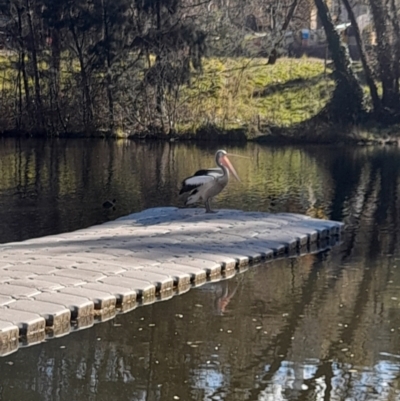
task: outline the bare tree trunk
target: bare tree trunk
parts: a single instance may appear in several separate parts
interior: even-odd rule
[[[363,43],[360,31],[352,8],[350,4],[349,0],[342,0],[343,3],[347,11],[354,33],[360,57],[362,63],[367,84],[368,84],[370,91],[374,112],[377,115],[379,115],[381,111],[381,101],[379,97],[372,70],[369,65]]]
[[[33,11],[31,8],[30,0],[26,0],[26,12],[31,42],[31,49],[32,63],[34,75],[35,98],[37,117],[37,121],[39,125],[40,130],[44,130],[44,118],[43,111],[41,94],[40,79],[38,67],[37,49],[35,37],[35,31],[33,27],[32,15]]]
[[[51,90],[57,112],[59,113],[59,105],[58,101],[60,92],[60,76],[61,56],[61,52],[60,35],[59,30],[53,27],[51,30],[51,45],[50,43],[51,51],[51,59],[52,64],[51,79]],[[57,20],[59,20],[59,16],[57,16]]]
[[[82,83],[81,81],[81,86],[83,98],[83,122],[86,127],[92,122],[93,118],[93,111],[88,77],[84,60],[83,50],[78,37],[74,26],[69,26],[72,33],[78,57],[80,68],[80,72]]]
[[[393,110],[398,109],[399,101],[398,94],[396,90],[396,80],[394,75],[392,65],[393,67],[392,47],[390,44],[390,33],[387,28],[388,13],[385,4],[382,0],[369,0],[372,12],[377,38],[377,57],[378,59],[383,92],[382,99],[382,103],[383,107]]]
[[[340,37],[334,26],[327,6],[324,0],[315,0],[315,4],[326,34],[327,40],[331,53],[335,68],[334,74],[336,85],[332,98],[326,110],[330,118],[339,122],[354,122],[360,115],[363,110],[363,94],[362,89],[351,67],[350,59],[346,48],[341,42]]]
[[[164,68],[162,64],[163,63],[162,54],[161,56],[162,49],[158,47],[158,54],[156,60],[156,65],[158,62],[159,68],[159,73],[157,78],[156,89],[156,109],[159,114],[161,123],[162,132],[165,133],[164,119],[165,113],[165,108],[164,77]],[[159,33],[161,30],[161,0],[157,0],[156,5],[157,30]]]
[[[102,2],[103,10],[103,38],[106,43],[106,69],[107,67],[106,76],[106,83],[107,89],[106,87],[108,102],[108,125],[111,134],[114,127],[114,102],[112,88],[112,84],[111,67],[112,67],[110,51],[110,42],[108,21],[107,10],[103,0]]]
[[[61,54],[60,33],[57,29],[53,28],[51,31],[51,44],[52,66],[52,72],[55,98],[58,98],[60,89],[60,76]]]
[[[270,55],[269,54],[268,64],[272,64],[271,65],[275,64],[277,59],[278,59],[278,55],[277,48],[279,45],[284,39],[286,30],[287,30],[295,12],[297,8],[301,1],[302,0],[293,0],[293,1],[286,16],[285,20],[282,26],[281,33],[281,37],[278,43],[275,43]]]
[[[18,106],[17,112],[15,114],[15,126],[18,130],[19,129],[21,128],[21,124],[23,112],[23,108],[22,87],[21,72],[20,68],[19,68],[17,76],[17,86]]]
[[[61,60],[61,42],[59,29],[53,27],[51,31],[51,51],[52,61],[51,84],[50,93],[52,102],[51,106],[51,110],[54,111],[58,121],[65,132],[66,126],[61,110],[60,105],[60,94],[61,86],[60,82]],[[60,21],[61,17],[58,11],[57,17],[57,21]],[[53,130],[58,125],[54,122]]]
[[[395,89],[398,96],[399,90],[400,66],[400,26],[398,18],[398,13],[399,11],[397,6],[395,0],[391,0],[391,21],[393,26],[394,32],[394,64],[393,62],[394,69]]]
[[[27,111],[29,120],[32,120],[31,107],[31,100],[29,83],[26,68],[25,60],[26,54],[24,50],[24,45],[22,37],[22,10],[18,7],[16,7],[18,24],[18,40],[20,48],[20,52],[19,56],[20,66],[19,66],[22,76],[24,87],[25,98],[26,106]]]

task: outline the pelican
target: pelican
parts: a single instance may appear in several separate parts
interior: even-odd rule
[[[240,180],[234,168],[228,158],[228,153],[224,150],[218,150],[216,153],[215,158],[218,168],[203,169],[198,171],[192,176],[185,179],[182,183],[182,187],[179,194],[185,196],[185,205],[190,205],[199,202],[205,202],[206,213],[211,213],[215,212],[211,208],[211,199],[220,193],[228,183],[230,172],[239,182]]]

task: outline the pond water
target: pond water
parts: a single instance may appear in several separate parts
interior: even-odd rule
[[[400,266],[399,226],[400,220],[400,152],[397,148],[291,147],[271,147],[249,144],[242,147],[226,147],[227,151],[251,157],[232,160],[243,182],[232,182],[213,204],[215,208],[235,208],[273,212],[296,212],[346,222],[342,245],[321,253],[254,266],[228,280],[208,284],[167,301],[145,306],[89,329],[23,349],[0,360],[0,400],[116,400],[228,400],[400,400]],[[180,181],[200,167],[213,166],[216,146],[173,143],[136,143],[127,141],[73,140],[26,140],[2,139],[0,143],[0,242],[4,243],[73,230],[99,223],[150,207],[179,204],[178,194]],[[102,201],[116,198],[116,210],[103,210]]]

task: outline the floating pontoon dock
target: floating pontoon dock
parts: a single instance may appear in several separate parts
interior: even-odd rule
[[[107,320],[119,313],[130,311],[138,305],[148,304],[161,299],[166,299],[209,281],[228,277],[253,262],[318,251],[339,241],[343,223],[314,219],[302,215],[281,213],[277,214],[231,210],[221,210],[214,214],[205,214],[203,209],[182,209],[167,207],[150,209],[102,224],[73,232],[19,242],[0,245],[0,356],[14,352],[21,345],[31,345],[52,337],[62,336],[72,331],[92,326],[94,322]]]

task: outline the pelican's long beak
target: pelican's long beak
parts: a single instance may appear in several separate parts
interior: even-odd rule
[[[249,159],[251,158],[247,156],[240,155],[229,153],[227,153],[226,156],[230,156],[242,158]]]
[[[241,181],[235,169],[231,163],[226,155],[222,158],[222,163],[227,167],[232,174],[239,182]]]

